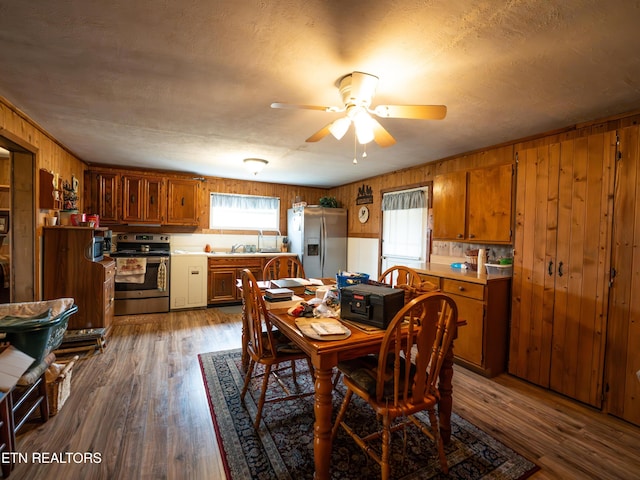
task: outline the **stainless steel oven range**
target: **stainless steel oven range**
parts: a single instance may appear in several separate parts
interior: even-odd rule
[[[170,236],[166,234],[150,234],[126,233],[117,235],[114,251],[110,254],[116,261],[115,296],[115,315],[124,315],[150,313],[168,312],[170,304],[169,290],[170,268]]]

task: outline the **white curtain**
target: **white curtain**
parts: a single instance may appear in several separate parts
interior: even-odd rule
[[[427,224],[428,202],[428,187],[384,194],[382,202],[383,218],[383,236],[382,254],[383,258],[382,265],[383,270],[393,265],[404,265],[414,268],[423,268],[428,258],[427,246],[428,242]]]

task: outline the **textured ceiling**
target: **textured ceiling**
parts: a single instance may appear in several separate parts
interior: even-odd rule
[[[392,0],[387,1],[285,0],[185,0],[170,2],[153,0],[12,0],[0,2],[0,93],[86,162],[188,171],[194,174],[318,186],[334,186],[502,142],[640,108],[639,1],[561,0],[534,1]],[[390,119],[379,120],[398,142],[385,150],[372,143],[367,148],[368,157],[353,165],[354,143],[351,131],[341,142],[330,136],[315,144],[304,140],[339,115],[319,111],[270,109],[271,102],[329,105],[341,104],[335,80],[357,69],[381,78],[372,104],[446,104],[449,115],[442,121]],[[244,157],[259,157],[269,160],[268,167],[255,178],[241,167]]]

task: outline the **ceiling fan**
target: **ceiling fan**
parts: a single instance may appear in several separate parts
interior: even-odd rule
[[[427,119],[440,120],[446,116],[447,108],[443,105],[379,105],[374,108],[370,107],[379,78],[373,75],[361,72],[353,72],[340,78],[337,84],[343,103],[343,107],[331,106],[301,105],[281,103],[272,103],[271,108],[292,109],[302,109],[319,110],[329,112],[346,112],[346,115],[330,123],[306,139],[307,142],[317,142],[330,133],[339,141],[345,134],[353,122],[356,132],[356,136],[360,144],[364,144],[374,141],[382,147],[389,147],[397,142],[391,135],[372,115],[384,118]]]

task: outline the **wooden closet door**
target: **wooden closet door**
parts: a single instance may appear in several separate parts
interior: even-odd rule
[[[560,144],[545,146],[517,151],[517,170],[515,231],[512,306],[510,337],[509,373],[548,388],[550,367],[554,296],[558,191]]]
[[[550,389],[597,407],[602,406],[602,392],[606,320],[608,298],[610,261],[609,257],[612,226],[613,190],[616,140],[615,133],[603,133],[561,142],[560,158],[554,307],[551,358]]]
[[[638,246],[640,242],[640,127],[634,126],[620,130],[620,159],[617,163],[613,237],[612,265],[616,272],[611,289],[607,334],[607,352],[606,356],[608,393],[607,398],[607,411],[637,425],[640,425],[640,383],[636,374],[640,369],[640,277],[640,252]]]

